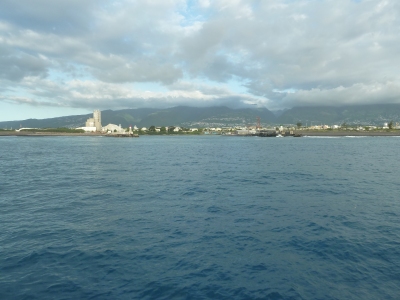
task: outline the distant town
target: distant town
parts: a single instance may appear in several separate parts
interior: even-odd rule
[[[43,133],[47,132],[91,134],[99,134],[108,136],[125,137],[123,136],[137,137],[141,135],[185,134],[200,135],[198,134],[211,135],[227,135],[250,136],[258,135],[261,136],[290,136],[315,135],[344,135],[348,132],[358,133],[356,135],[370,135],[373,133],[391,133],[387,135],[395,135],[400,134],[400,126],[398,122],[385,122],[380,126],[373,125],[361,126],[352,126],[345,123],[341,124],[329,125],[324,124],[307,126],[299,122],[297,124],[274,126],[262,126],[259,116],[252,125],[247,125],[212,127],[186,127],[169,125],[165,126],[160,126],[138,127],[135,125],[125,128],[120,125],[110,123],[104,126],[102,124],[101,110],[94,110],[93,117],[86,119],[85,126],[73,128],[50,128],[46,129],[42,128],[27,128],[9,129],[7,130],[3,129],[0,131],[14,131],[19,133],[28,132],[38,132]]]
[[[306,131],[311,130],[337,130],[360,131],[388,130],[395,129],[400,129],[399,123],[388,122],[383,123],[381,127],[371,125],[367,126],[357,126],[355,127],[349,126],[345,123],[340,125],[320,125],[304,126],[300,121],[294,126],[262,127],[260,118],[257,118],[255,125],[227,127],[196,127],[188,128],[177,126],[157,126],[143,127],[139,128],[135,125],[132,127],[124,128],[120,125],[110,124],[102,127],[101,122],[101,113],[98,109],[93,112],[93,118],[89,118],[86,122],[85,127],[81,127],[75,128],[89,132],[100,132],[108,134],[122,134],[126,133],[155,134],[178,133],[225,134],[250,135],[255,134],[261,131],[274,131],[278,134],[302,130]]]

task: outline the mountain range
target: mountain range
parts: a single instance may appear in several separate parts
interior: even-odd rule
[[[102,125],[113,124],[119,124],[123,127],[133,126],[135,125],[139,127],[162,126],[205,127],[216,127],[244,125],[255,125],[259,116],[262,125],[295,124],[300,121],[303,125],[332,124],[339,124],[381,125],[385,122],[393,121],[400,122],[400,104],[382,104],[378,105],[367,105],[332,107],[296,107],[274,113],[265,108],[252,108],[232,109],[224,106],[212,107],[197,107],[181,106],[164,109],[148,108],[113,110],[102,110]],[[18,128],[22,127],[41,128],[48,128],[65,127],[72,128],[85,126],[85,121],[93,115],[86,114],[44,119],[32,119],[0,122],[0,128]]]

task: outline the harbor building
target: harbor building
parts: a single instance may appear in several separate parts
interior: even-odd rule
[[[125,131],[125,129],[121,127],[121,123],[120,125],[111,124],[108,124],[108,125],[102,128],[103,133],[104,132],[111,133],[124,133]]]

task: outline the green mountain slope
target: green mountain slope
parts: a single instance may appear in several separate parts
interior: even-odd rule
[[[138,109],[129,109],[119,110],[115,111],[109,110],[102,111],[101,118],[102,116],[102,125],[104,126],[109,124],[113,124],[120,125],[125,128],[131,126],[137,125],[141,123],[143,119],[147,118],[147,116],[158,111],[158,109],[148,108],[140,108]]]
[[[345,122],[349,124],[381,125],[385,122],[393,121],[400,122],[400,104],[383,104],[381,105],[369,105],[334,107],[295,107],[285,111],[278,118],[266,108],[254,108],[232,109],[224,106],[214,107],[195,107],[181,106],[165,109],[146,108],[117,110],[118,111],[108,110],[102,111],[102,125],[104,126],[110,123],[120,125],[126,127],[135,125],[139,127],[162,126],[207,127],[219,127],[241,125],[255,125],[257,121],[257,117],[260,117],[262,125],[296,124],[298,122],[309,125],[326,124],[341,124]],[[45,119],[32,119],[17,121],[0,122],[0,128],[14,128],[27,127],[36,128],[63,127],[74,128],[84,126],[86,121],[92,114],[79,115]]]
[[[240,124],[256,124],[256,117],[260,117],[263,124],[270,123],[275,123],[276,118],[273,113],[264,108],[258,109],[231,109],[227,107],[205,107],[201,108],[195,107],[180,106],[166,109],[143,108],[137,109],[127,109],[114,111],[110,110],[102,111],[102,125],[104,126],[110,123],[120,125],[126,127],[135,125],[139,127],[160,126],[194,126],[198,127],[217,126],[228,126]],[[44,119],[32,119],[17,121],[0,122],[0,128],[13,128],[28,127],[33,128],[66,127],[72,128],[84,126],[87,119],[93,116],[91,114]]]
[[[87,114],[85,115],[77,115],[44,119],[31,119],[16,121],[12,121],[0,122],[0,128],[14,128],[14,129],[22,127],[35,128],[55,128],[62,127],[73,128],[85,126],[86,119],[93,117],[93,114]],[[132,126],[139,123],[146,117],[153,112],[157,111],[157,109],[147,108],[143,108],[139,109],[128,109],[115,111],[109,110],[102,111],[101,118],[102,116],[102,125],[104,126],[110,123],[115,124],[120,124],[124,127]]]
[[[349,124],[362,124],[381,125],[385,122],[388,122],[392,120],[396,122],[400,121],[400,104],[376,104],[374,105],[365,105],[334,107],[295,107],[286,111],[277,119],[278,123],[287,124],[295,124],[299,122],[310,125],[325,124],[341,124],[345,122]]]
[[[254,125],[256,122],[256,117],[260,117],[263,123],[275,123],[276,118],[272,112],[264,108],[260,109],[232,109],[223,106],[217,107],[209,107],[201,108],[182,106],[172,108],[158,111],[151,114],[140,122],[139,125],[148,127],[152,125],[157,126],[173,125],[174,126],[196,126],[200,127],[215,126],[228,126],[242,124],[250,124]]]
[[[278,122],[284,124],[295,124],[299,122],[303,123],[304,125],[314,123],[314,125],[322,123],[326,123],[331,124],[329,123],[335,122],[340,119],[340,115],[339,111],[337,107],[295,107],[291,109],[286,111],[278,118]]]
[[[87,114],[85,115],[77,115],[61,117],[44,119],[32,119],[13,121],[0,122],[0,128],[5,128],[9,129],[11,128],[16,129],[21,127],[28,128],[57,128],[61,127],[74,128],[84,126],[87,119],[93,116],[92,114]]]

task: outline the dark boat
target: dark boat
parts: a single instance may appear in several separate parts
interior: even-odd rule
[[[257,136],[262,137],[275,137],[277,136],[276,131],[272,130],[262,130],[258,132]]]

